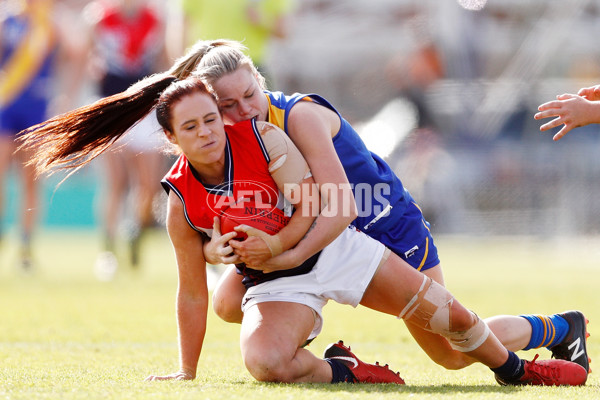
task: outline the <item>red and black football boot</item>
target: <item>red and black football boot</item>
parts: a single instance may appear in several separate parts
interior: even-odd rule
[[[504,386],[513,385],[532,385],[555,386],[579,386],[585,384],[587,377],[587,371],[580,365],[576,363],[564,360],[558,360],[554,359],[537,361],[538,355],[536,355],[532,361],[526,361],[524,366],[525,372],[522,377],[514,380],[505,380],[496,375],[496,379],[499,384]]]
[[[374,364],[364,363],[352,353],[350,347],[345,347],[342,340],[338,341],[340,342],[329,345],[324,353],[324,358],[338,360],[348,367],[355,379],[354,383],[383,383],[406,384],[399,374],[392,371],[387,364],[383,366],[378,363]]]

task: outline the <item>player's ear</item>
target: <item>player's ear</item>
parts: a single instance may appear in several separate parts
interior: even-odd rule
[[[170,131],[166,130],[164,130],[165,134],[166,137],[169,142],[176,145],[178,144],[176,136]]]

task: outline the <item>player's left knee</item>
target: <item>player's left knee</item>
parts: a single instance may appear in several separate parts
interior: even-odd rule
[[[487,338],[490,332],[488,327],[477,315],[463,307],[444,287],[425,276],[423,283],[418,291],[400,315],[408,322],[412,322],[426,330],[442,335],[448,340],[453,349],[463,352],[471,352],[480,346]]]
[[[469,310],[465,308],[459,303],[455,300],[449,305],[449,331],[456,333],[466,331],[470,329],[476,325],[479,319],[476,314]]]
[[[445,335],[449,342],[452,348],[461,352],[470,352],[482,345],[489,335],[490,331],[487,325],[474,313],[468,310],[456,302],[451,305],[450,311],[451,319],[450,317],[448,330]]]

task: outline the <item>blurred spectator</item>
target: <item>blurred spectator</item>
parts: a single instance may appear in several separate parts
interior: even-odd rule
[[[436,111],[431,109],[431,103],[426,100],[427,91],[438,81],[446,76],[446,62],[439,44],[435,41],[435,33],[429,23],[431,10],[424,6],[411,8],[410,12],[395,17],[408,26],[412,43],[410,49],[396,53],[385,66],[385,78],[397,92],[397,97],[405,98],[414,105],[417,116],[417,124],[416,129],[428,129],[440,132],[436,118]]]
[[[464,226],[465,210],[465,202],[458,173],[460,167],[458,162],[452,154],[445,149],[443,138],[436,132],[430,129],[417,129],[408,137],[400,151],[395,153],[398,161],[394,166],[395,170],[403,177],[402,181],[419,204],[431,225],[433,231],[444,233],[460,233]]]
[[[161,152],[163,134],[154,118],[148,117],[135,126],[120,142],[116,149],[105,154],[103,159],[106,169],[106,193],[100,202],[103,209],[102,221],[104,234],[104,249],[99,255],[95,265],[96,276],[102,280],[111,280],[118,267],[117,242],[119,228],[125,226],[129,247],[129,261],[132,267],[137,268],[140,261],[140,247],[143,234],[154,225],[153,203],[156,196],[161,193],[160,180],[166,169],[166,162]],[[162,10],[157,5],[145,0],[100,0],[85,7],[84,14],[91,27],[91,71],[98,84],[98,96],[105,97],[123,91],[143,77],[164,69],[167,64],[165,48],[165,23]],[[126,207],[129,199],[132,206]],[[133,200],[127,197],[133,193]]]
[[[430,109],[430,105],[426,100],[426,91],[431,85],[444,76],[444,68],[440,54],[433,42],[428,42],[415,50],[414,52],[408,55],[401,54],[393,58],[386,67],[386,74],[389,80],[398,91],[398,96],[403,97],[410,101],[415,106],[417,115],[417,129],[431,129],[439,132],[435,118],[435,112]]]
[[[269,72],[266,63],[267,52],[271,38],[283,38],[287,37],[288,19],[294,5],[292,0],[235,0],[225,1],[203,0],[182,0],[184,24],[181,24],[185,27],[183,38],[185,48],[190,46],[198,40],[231,39],[242,42],[248,49],[248,54],[268,81]],[[183,49],[179,52],[183,54]]]
[[[464,211],[464,202],[456,181],[456,162],[451,154],[445,149],[444,136],[448,129],[438,121],[439,117],[431,102],[427,98],[428,92],[435,83],[446,77],[447,67],[439,44],[435,42],[426,22],[426,14],[416,9],[415,14],[407,21],[412,27],[415,45],[410,51],[397,54],[387,63],[385,71],[387,79],[397,91],[397,96],[407,100],[413,104],[416,117],[416,125],[401,145],[393,154],[392,158],[398,161],[393,165],[401,176],[406,187],[417,201],[430,222],[433,229],[440,232],[452,233],[460,230]]]
[[[38,197],[38,185],[34,176],[34,167],[25,165],[28,155],[20,151],[15,153],[17,144],[15,138],[19,131],[46,120],[49,116],[49,106],[52,99],[55,62],[62,58],[69,59],[73,56],[73,49],[70,43],[71,33],[67,31],[71,25],[67,22],[67,13],[58,13],[52,0],[3,0],[0,10],[0,189],[3,193],[5,183],[3,179],[8,172],[13,161],[20,167],[22,192],[20,223],[20,265],[23,270],[28,271],[32,268],[32,256],[31,241],[39,210]],[[4,212],[3,197],[0,192],[0,214]]]

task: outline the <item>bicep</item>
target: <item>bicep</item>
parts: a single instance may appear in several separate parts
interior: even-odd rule
[[[295,200],[289,197],[294,195],[291,191],[296,192],[301,183],[312,175],[307,163],[299,150],[285,133],[280,129],[273,125],[266,123],[262,123],[259,127],[264,145],[270,158],[268,167],[271,175],[280,190],[289,201]]]
[[[343,184],[348,182],[345,172],[333,144],[332,138],[339,129],[339,117],[332,111],[316,104],[300,102],[291,111],[288,122],[288,134],[307,162],[317,183],[321,185],[326,183],[333,184]]]
[[[356,203],[347,176],[333,144],[332,137],[339,131],[341,122],[339,116],[332,111],[315,104],[301,102],[295,106],[288,122],[288,130],[291,138],[302,153],[309,165],[315,181],[318,185],[324,202],[332,209],[337,209],[339,214],[347,215],[349,220],[353,220],[356,213]],[[294,109],[303,106],[298,108],[294,114]]]
[[[300,152],[287,135],[280,129],[268,123],[258,125],[264,143],[270,158],[269,171],[273,179],[284,196],[296,209],[288,225],[281,230],[280,235],[283,249],[287,249],[295,245],[307,232],[319,212],[320,198],[317,190],[311,187],[314,183],[307,164]],[[313,196],[308,196],[306,191],[312,192]]]

